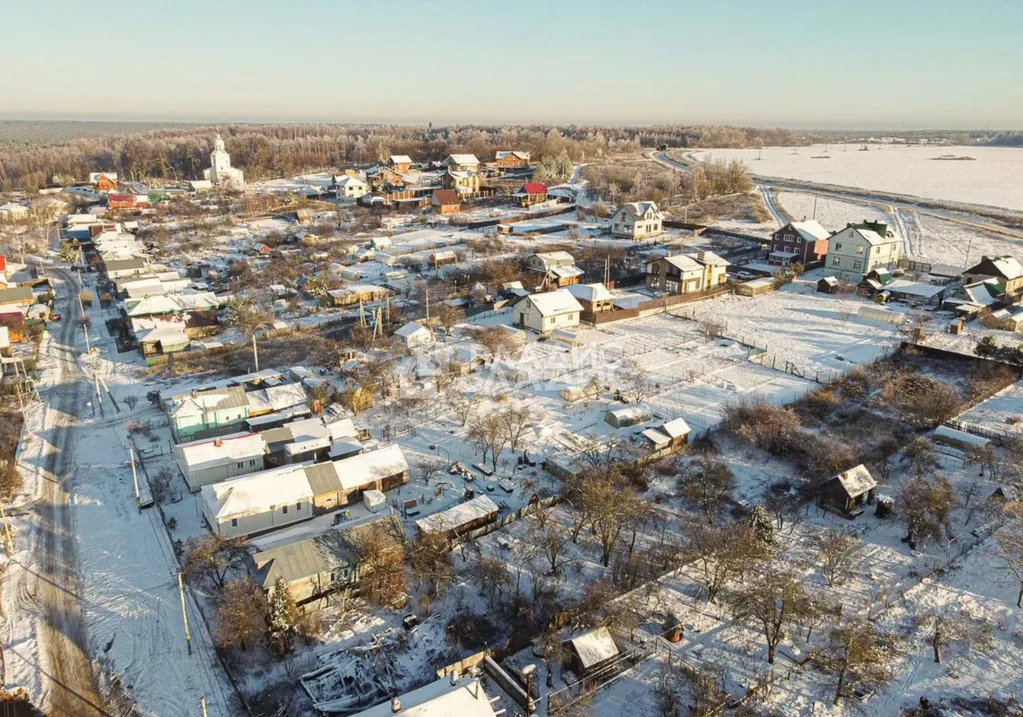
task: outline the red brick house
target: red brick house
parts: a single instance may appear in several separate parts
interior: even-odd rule
[[[791,263],[805,264],[824,260],[828,250],[828,238],[830,234],[819,222],[812,221],[790,222],[773,233],[770,241],[768,259],[771,264],[785,265]]]
[[[460,211],[460,203],[458,193],[452,189],[442,189],[434,191],[431,200],[431,206],[436,213],[443,215],[453,214]]]

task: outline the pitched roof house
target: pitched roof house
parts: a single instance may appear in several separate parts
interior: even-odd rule
[[[248,417],[249,403],[243,387],[239,386],[205,389],[169,397],[164,402],[175,441],[181,442],[199,434],[214,432],[229,433],[231,428],[238,427]]]
[[[1003,291],[1008,294],[1014,294],[1023,289],[1023,267],[1018,260],[1011,256],[1006,255],[989,257],[985,255],[978,264],[971,267],[964,272],[965,283],[970,284],[995,278],[1001,286]]]
[[[444,164],[450,169],[462,171],[469,170],[477,170],[479,166],[480,162],[474,154],[459,154],[455,153],[450,155],[445,159]]]
[[[727,269],[729,262],[713,252],[703,251],[693,254],[678,254],[655,259],[646,264],[646,285],[648,289],[674,294],[686,294],[710,290],[724,285],[727,281]]]
[[[565,289],[558,290],[526,296],[514,305],[515,324],[542,334],[547,334],[557,329],[565,329],[578,326],[583,307],[575,297]]]
[[[827,252],[829,232],[816,220],[790,222],[774,232],[771,236],[768,259],[770,263],[784,265],[793,262],[804,264],[823,260]]]
[[[828,479],[819,487],[820,502],[846,513],[854,514],[864,505],[873,501],[878,483],[863,464],[859,464]]]
[[[407,155],[391,155],[387,161],[388,166],[398,172],[406,172],[411,169],[413,162],[411,158]]]
[[[431,199],[431,206],[436,213],[443,215],[458,213],[460,210],[460,199],[457,191],[453,189],[438,189],[433,192]]]
[[[494,165],[502,169],[523,168],[529,166],[530,160],[530,153],[522,151],[513,151],[496,151],[495,156]]]
[[[266,447],[262,437],[254,433],[240,432],[215,438],[210,438],[176,445],[174,449],[175,459],[191,492],[196,492],[203,486],[263,470]]]
[[[637,240],[658,236],[663,233],[663,214],[654,202],[650,201],[624,203],[611,217],[611,231],[614,236]]]
[[[897,267],[902,239],[883,222],[865,221],[858,224],[849,224],[843,229],[829,237],[828,242],[826,267],[841,277],[859,280],[876,268],[892,269]]]

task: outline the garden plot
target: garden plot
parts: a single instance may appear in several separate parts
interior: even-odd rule
[[[1018,382],[1000,391],[957,417],[964,430],[979,429],[978,434],[989,436],[994,435],[1016,439],[1023,438],[1023,382]]]
[[[1023,238],[1016,238],[990,232],[958,222],[950,221],[926,214],[917,214],[924,238],[925,258],[931,261],[966,267],[968,262],[973,265],[983,256],[996,256],[1008,254],[1018,256],[1023,248]]]
[[[732,295],[700,303],[684,311],[685,316],[702,323],[720,326],[725,336],[766,351],[760,362],[784,371],[789,365],[805,377],[829,380],[860,365],[873,362],[889,354],[902,341],[898,329],[890,325],[859,318],[856,312],[870,303],[855,297],[839,297],[817,293],[814,286],[817,276],[813,275],[758,297],[749,298]]]

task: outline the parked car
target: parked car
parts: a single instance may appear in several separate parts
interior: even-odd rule
[[[744,271],[741,271],[736,274],[736,278],[740,281],[746,281],[755,279],[756,275],[752,273]]]

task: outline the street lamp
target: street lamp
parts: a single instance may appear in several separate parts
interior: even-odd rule
[[[532,676],[536,668],[535,664],[530,664],[523,667],[521,671],[526,680],[526,702],[525,706],[526,712],[526,717],[531,717],[534,708],[531,692]]]

